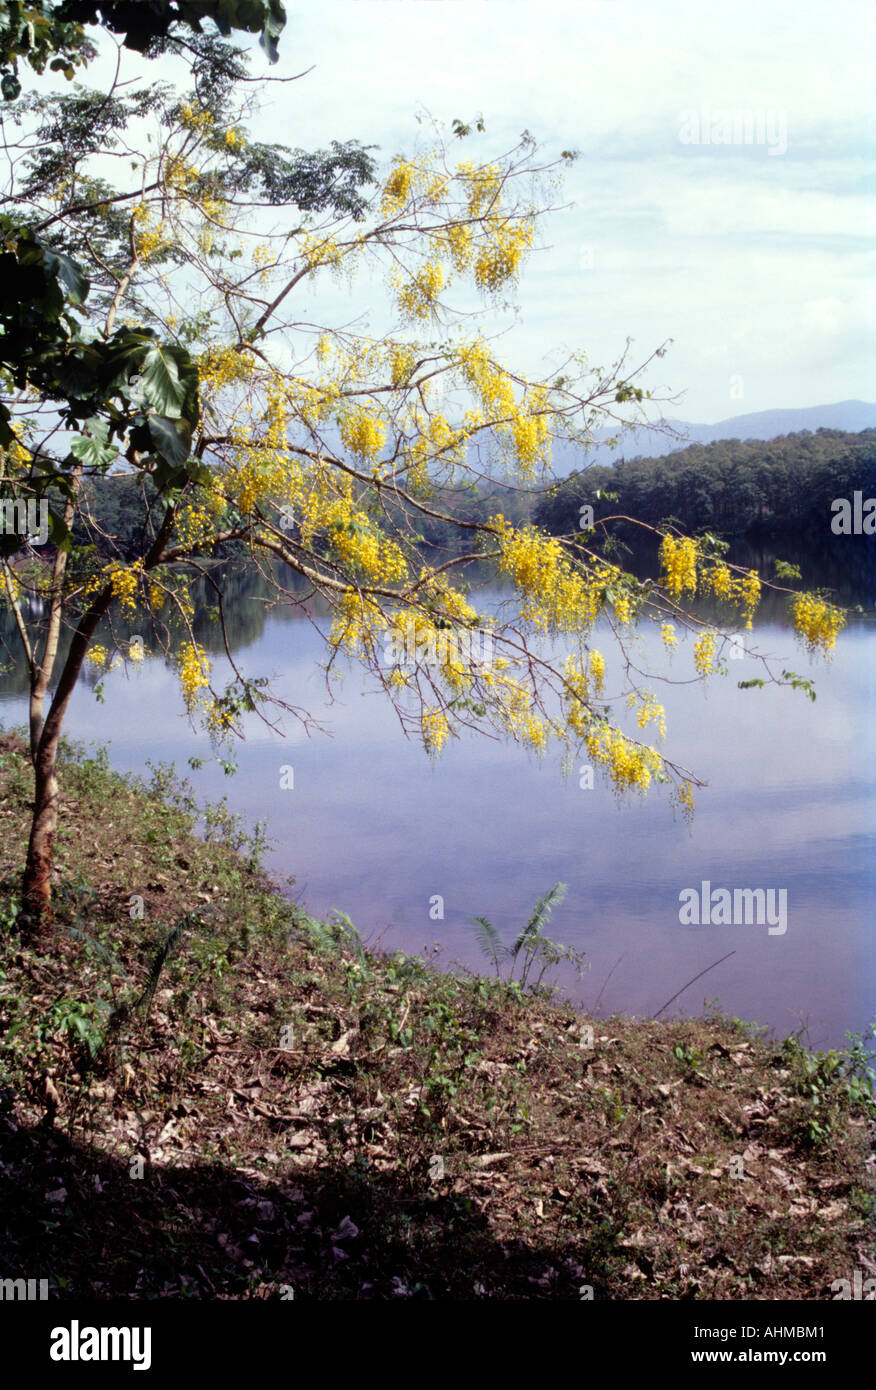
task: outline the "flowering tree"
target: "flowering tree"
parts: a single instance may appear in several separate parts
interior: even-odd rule
[[[234,737],[243,711],[266,708],[266,685],[237,668],[221,691],[192,627],[191,575],[205,574],[222,607],[222,559],[234,545],[259,565],[279,598],[304,605],[317,594],[330,615],[324,625],[328,669],[344,654],[363,662],[430,755],[464,727],[517,739],[541,754],[551,743],[586,753],[621,794],[665,781],[682,809],[690,811],[697,777],[661,751],[665,715],[629,641],[640,623],[656,623],[670,652],[681,626],[694,634],[690,679],[705,679],[718,665],[735,626],[750,627],[762,590],[758,574],[729,565],[717,540],[656,533],[663,584],[639,579],[612,559],[604,543],[616,517],[560,538],[465,505],[473,484],[498,478],[523,492],[548,486],[555,438],[587,444],[597,423],[623,424],[651,398],[624,356],[608,370],[591,369],[581,354],[541,377],[512,369],[476,323],[482,307],[504,307],[530,254],[566,155],[543,163],[531,136],[485,162],[459,157],[466,128],[434,129],[428,144],[379,171],[370,151],[352,141],[315,154],[255,143],[247,129],[254,99],[237,95],[245,71],[239,54],[213,38],[190,40],[195,88],[183,97],[166,85],[18,101],[6,118],[6,152],[16,221],[5,220],[0,280],[27,274],[36,304],[54,287],[48,343],[39,343],[32,310],[0,297],[0,315],[36,333],[33,348],[6,371],[2,467],[5,486],[49,502],[53,559],[42,563],[26,539],[7,537],[1,582],[30,674],[35,811],[23,889],[23,923],[36,934],[49,924],[51,854],[58,812],[55,760],[66,708],[84,662],[138,659],[144,651],[96,639],[102,621],[135,614],[177,668],[186,706],[220,742]],[[142,512],[141,543],[113,554],[85,485],[113,470],[137,480]],[[331,282],[367,286],[373,323],[313,323],[299,306]],[[513,587],[517,602],[499,613],[481,613],[465,577],[474,561],[485,561]],[[829,648],[842,618],[823,598],[797,597],[797,627],[812,648]],[[728,624],[719,626],[691,609],[698,592],[727,605]],[[461,539],[451,547],[425,546],[422,531],[434,523]],[[596,632],[616,647],[610,678]],[[29,622],[27,599],[40,599],[42,624]],[[124,182],[106,179],[110,158],[125,170]]]

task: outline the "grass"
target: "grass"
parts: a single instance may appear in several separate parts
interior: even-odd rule
[[[746,1024],[720,1016],[666,1022],[587,1018],[543,989],[526,993],[512,981],[435,970],[419,958],[366,951],[348,918],[317,922],[268,882],[259,866],[262,837],[250,838],[223,805],[200,819],[189,789],[166,768],[154,769],[151,787],[114,774],[103,757],[65,746],[61,771],[62,817],[56,852],[56,937],[43,955],[22,950],[13,930],[18,879],[26,842],[31,776],[20,738],[0,737],[0,1024],[4,1037],[0,1095],[0,1277],[48,1277],[53,1295],[106,1298],[527,1299],[827,1299],[834,1280],[876,1272],[868,1242],[876,1201],[867,1151],[874,1118],[868,1054],[860,1041],[841,1053],[812,1054],[794,1040],[772,1043]]]

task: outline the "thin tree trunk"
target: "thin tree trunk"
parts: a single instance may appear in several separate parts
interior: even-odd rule
[[[57,754],[65,715],[87,651],[94,633],[112,601],[112,587],[107,585],[84,614],[75,632],[48,712],[39,730],[39,741],[33,758],[35,778],[34,810],[25,869],[22,882],[22,903],[19,915],[19,926],[23,939],[34,945],[44,942],[49,937],[52,921],[51,898],[52,857],[58,818]],[[168,508],[158,533],[144,561],[144,569],[148,570],[160,561],[173,519],[172,509]]]
[[[29,715],[31,761],[36,769],[43,724],[43,710],[45,697],[53,672],[58,650],[63,606],[64,583],[67,563],[67,551],[57,548],[54,560],[50,596],[49,616],[43,653],[40,662],[31,662],[31,681]],[[77,465],[72,470],[70,480],[70,494],[65,502],[63,521],[68,530],[72,529],[83,473],[82,465]]]
[[[60,728],[60,722],[52,739],[41,739],[35,766],[34,809],[23,882],[22,904],[19,921],[23,937],[33,945],[47,932],[51,924],[51,879],[53,850],[58,818],[58,785],[56,767]]]

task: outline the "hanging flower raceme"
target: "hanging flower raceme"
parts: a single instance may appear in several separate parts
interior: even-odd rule
[[[802,593],[795,596],[792,603],[792,615],[795,632],[804,641],[810,653],[828,656],[833,653],[837,634],[845,624],[845,617],[841,610],[816,594]]]
[[[181,646],[176,658],[177,669],[184,700],[189,714],[193,716],[204,703],[204,692],[209,686],[212,664],[202,647],[194,641],[187,641]]]
[[[349,412],[341,424],[341,437],[346,447],[363,460],[374,460],[383,448],[386,437],[386,427],[373,410],[360,406]]]
[[[703,676],[709,675],[714,667],[717,644],[717,634],[710,630],[703,633],[694,643],[694,660],[697,673]]]
[[[695,541],[689,538],[677,539],[667,533],[661,542],[659,556],[665,585],[672,598],[679,601],[685,592],[693,596],[697,593],[697,546]]]
[[[511,578],[524,599],[521,615],[535,630],[586,634],[595,620],[600,604],[598,584],[575,568],[558,541],[531,527],[516,530],[500,515],[491,521],[499,542],[499,569]]]

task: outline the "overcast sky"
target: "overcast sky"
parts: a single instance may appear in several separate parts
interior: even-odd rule
[[[593,362],[608,362],[631,336],[642,356],[668,337],[675,343],[651,383],[685,393],[676,412],[689,420],[709,422],[748,411],[875,396],[873,366],[873,100],[874,6],[852,0],[739,0],[726,7],[709,0],[512,0],[332,0],[304,4],[292,2],[279,68],[316,66],[311,76],[272,92],[263,132],[303,147],[351,137],[378,144],[385,155],[410,149],[422,134],[415,115],[424,108],[445,121],[484,113],[487,135],[466,144],[479,155],[502,149],[526,127],[554,157],[571,145],[582,152],[566,179],[564,200],[574,205],[552,217],[520,289],[521,325],[510,341],[534,365],[559,344],[586,349]],[[755,116],[752,144],[704,144],[702,131],[723,111]]]
[[[379,146],[381,159],[411,151],[426,138],[418,112],[449,122],[483,113],[487,132],[460,145],[460,156],[487,158],[506,149],[528,128],[550,158],[573,146],[582,156],[566,175],[562,210],[550,216],[520,288],[520,321],[504,344],[504,357],[533,372],[568,349],[584,349],[593,363],[608,365],[631,336],[640,359],[670,337],[674,344],[647,383],[681,397],[666,413],[701,423],[759,410],[875,397],[873,350],[873,42],[875,29],[873,0],[737,0],[729,7],[707,0],[378,0],[286,0],[289,17],[274,75],[314,70],[301,80],[268,89],[258,136],[309,149],[351,138]],[[253,72],[270,71],[256,47]]]

